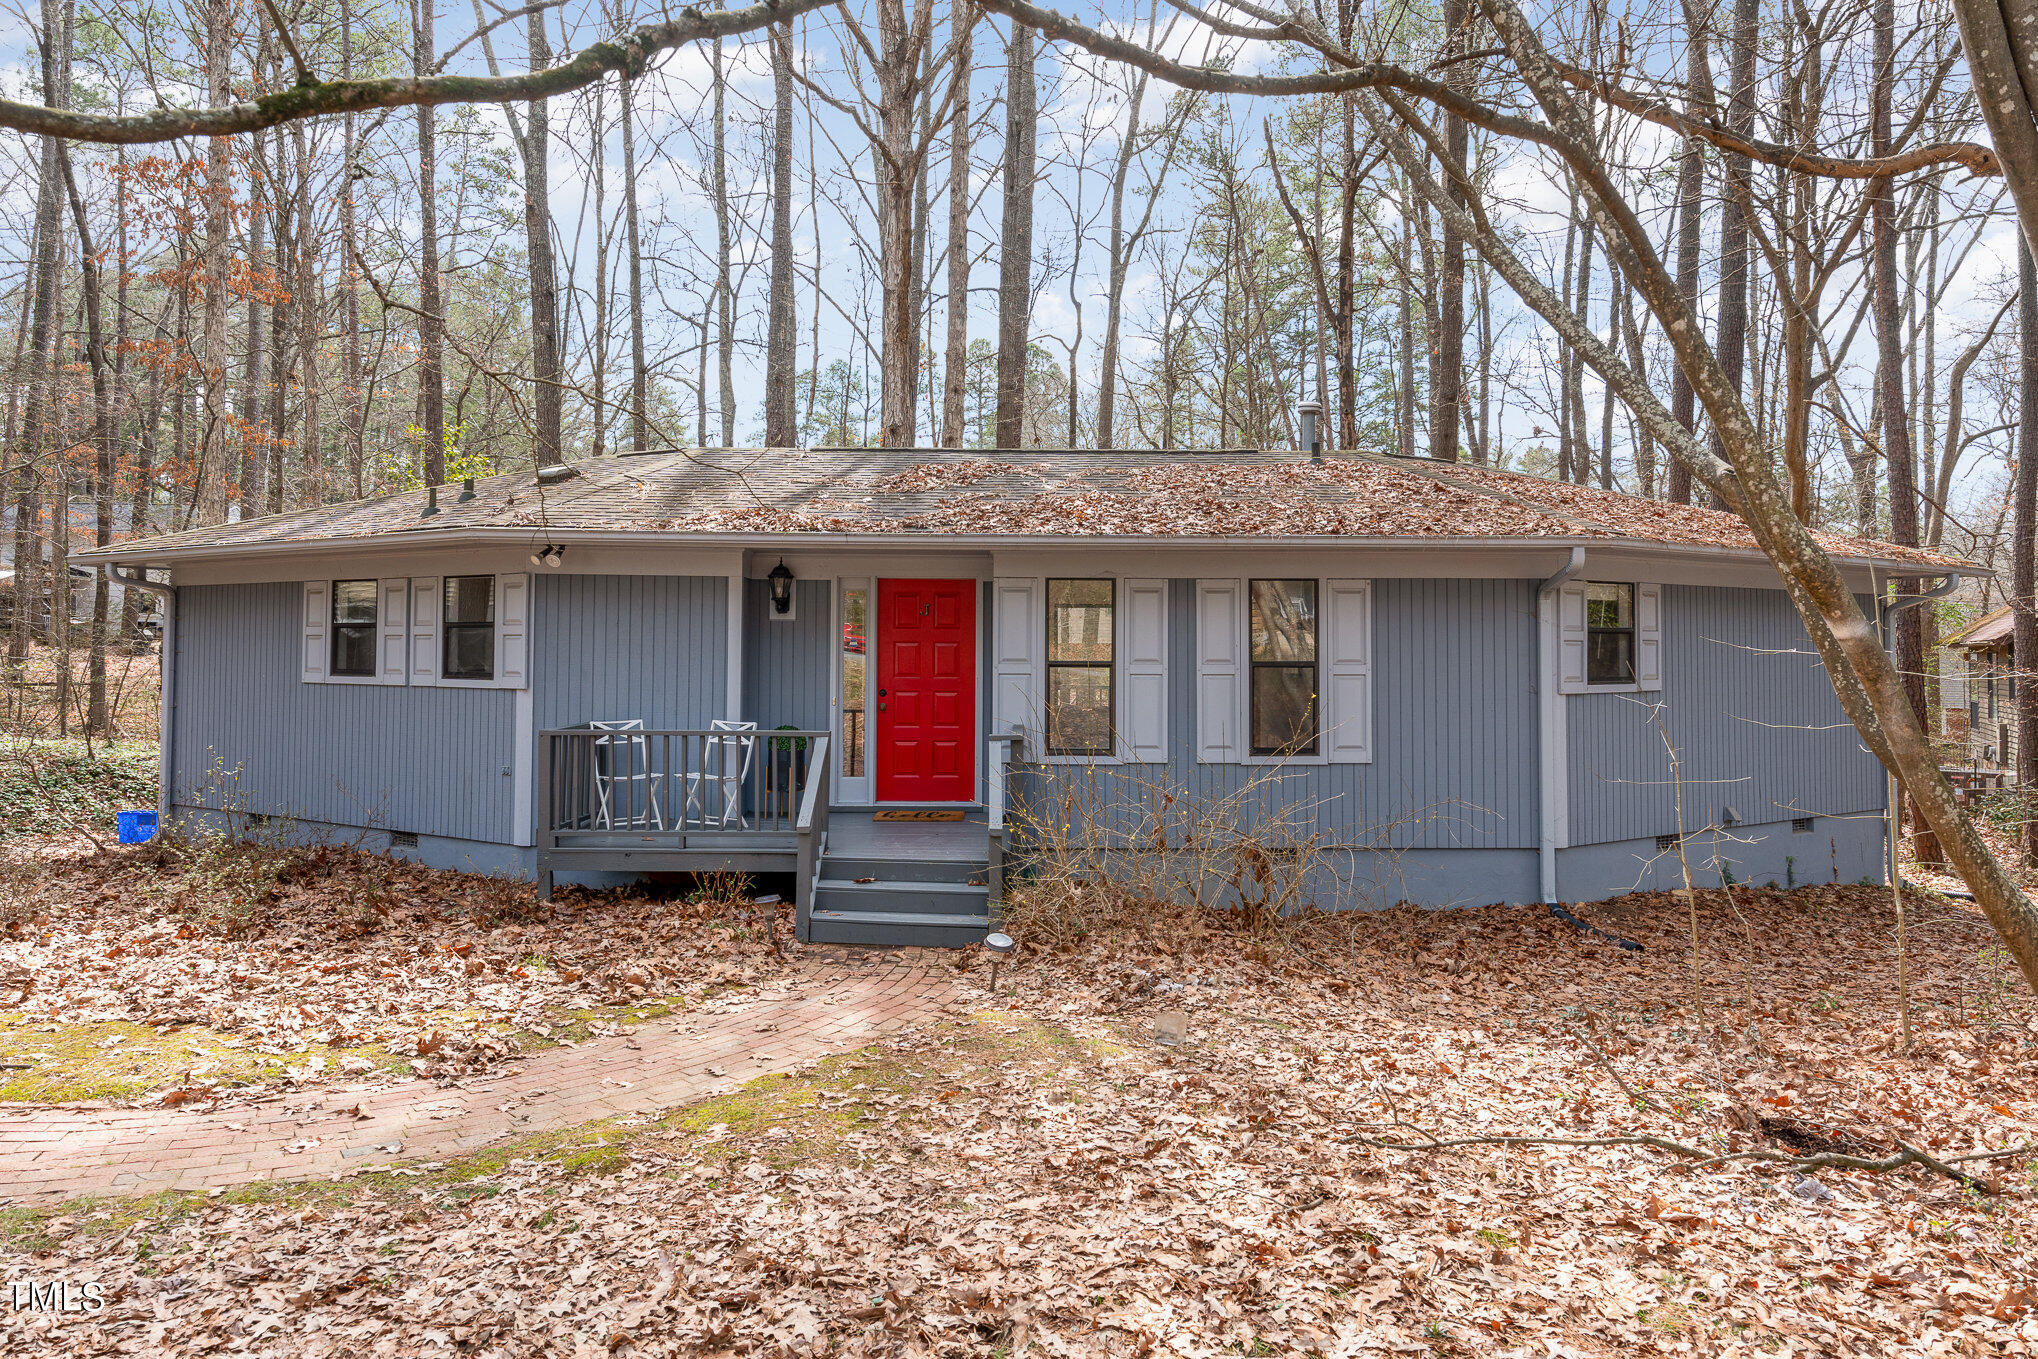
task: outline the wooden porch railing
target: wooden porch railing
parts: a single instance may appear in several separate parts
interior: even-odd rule
[[[1003,899],[1005,849],[1007,841],[1006,812],[1009,800],[1009,778],[1011,769],[1023,760],[1025,739],[1023,727],[1015,724],[1010,732],[991,735],[987,743],[986,786],[986,806],[989,835],[987,876],[989,906],[994,916]]]
[[[610,730],[581,727],[541,731],[538,758],[538,838],[540,851],[598,847],[619,843],[673,850],[781,847],[792,852],[805,805],[818,800],[824,827],[829,740],[827,732],[676,729]]]

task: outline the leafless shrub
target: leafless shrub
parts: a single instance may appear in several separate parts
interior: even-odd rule
[[[1426,808],[1387,824],[1330,833],[1321,814],[1330,798],[1294,795],[1295,770],[1278,762],[1249,768],[1240,783],[1224,791],[1194,791],[1163,767],[1074,763],[1034,768],[1011,816],[1021,848],[1006,894],[1005,920],[1032,941],[1065,948],[1094,935],[1125,930],[1178,937],[1219,926],[1271,938],[1299,917],[1319,911],[1394,904],[1401,899],[1398,845],[1410,824],[1436,818],[1440,809]],[[1362,883],[1353,868],[1362,862],[1371,871]]]

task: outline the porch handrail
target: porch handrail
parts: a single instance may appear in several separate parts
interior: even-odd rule
[[[795,828],[797,851],[795,865],[795,930],[797,939],[806,943],[812,935],[810,922],[813,898],[826,849],[830,803],[830,769],[831,743],[824,733],[814,744],[800,798]]]
[[[613,733],[580,726],[540,730],[538,829],[541,848],[617,838],[675,847],[775,839],[789,848],[816,783],[813,767],[826,764],[827,731],[632,727],[627,744],[601,743]],[[732,753],[747,744],[751,758],[745,763]]]
[[[1002,901],[1006,841],[1005,814],[1008,797],[1007,781],[1010,769],[1023,759],[1025,738],[1024,726],[1014,722],[1010,731],[992,734],[987,740],[986,803],[988,830],[987,870],[988,906],[994,917]]]

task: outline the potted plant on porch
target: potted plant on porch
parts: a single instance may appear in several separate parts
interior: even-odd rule
[[[795,799],[805,780],[809,757],[809,738],[802,736],[775,736],[770,740],[771,788],[777,816],[788,816],[796,813]],[[781,732],[796,732],[801,729],[792,724],[780,724],[775,730]]]

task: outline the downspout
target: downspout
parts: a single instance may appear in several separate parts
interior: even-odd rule
[[[1557,629],[1551,602],[1558,592],[1585,568],[1585,548],[1575,545],[1565,566],[1542,582],[1537,591],[1539,744],[1539,887],[1545,905],[1557,905],[1557,844],[1563,784],[1559,777],[1559,762],[1568,757],[1565,746]]]
[[[160,822],[168,823],[170,811],[176,697],[176,651],[178,611],[176,586],[147,580],[143,572],[126,573],[118,564],[108,563],[103,568],[109,580],[130,588],[145,590],[157,595],[163,602],[163,628],[159,666],[159,788],[157,809]]]

